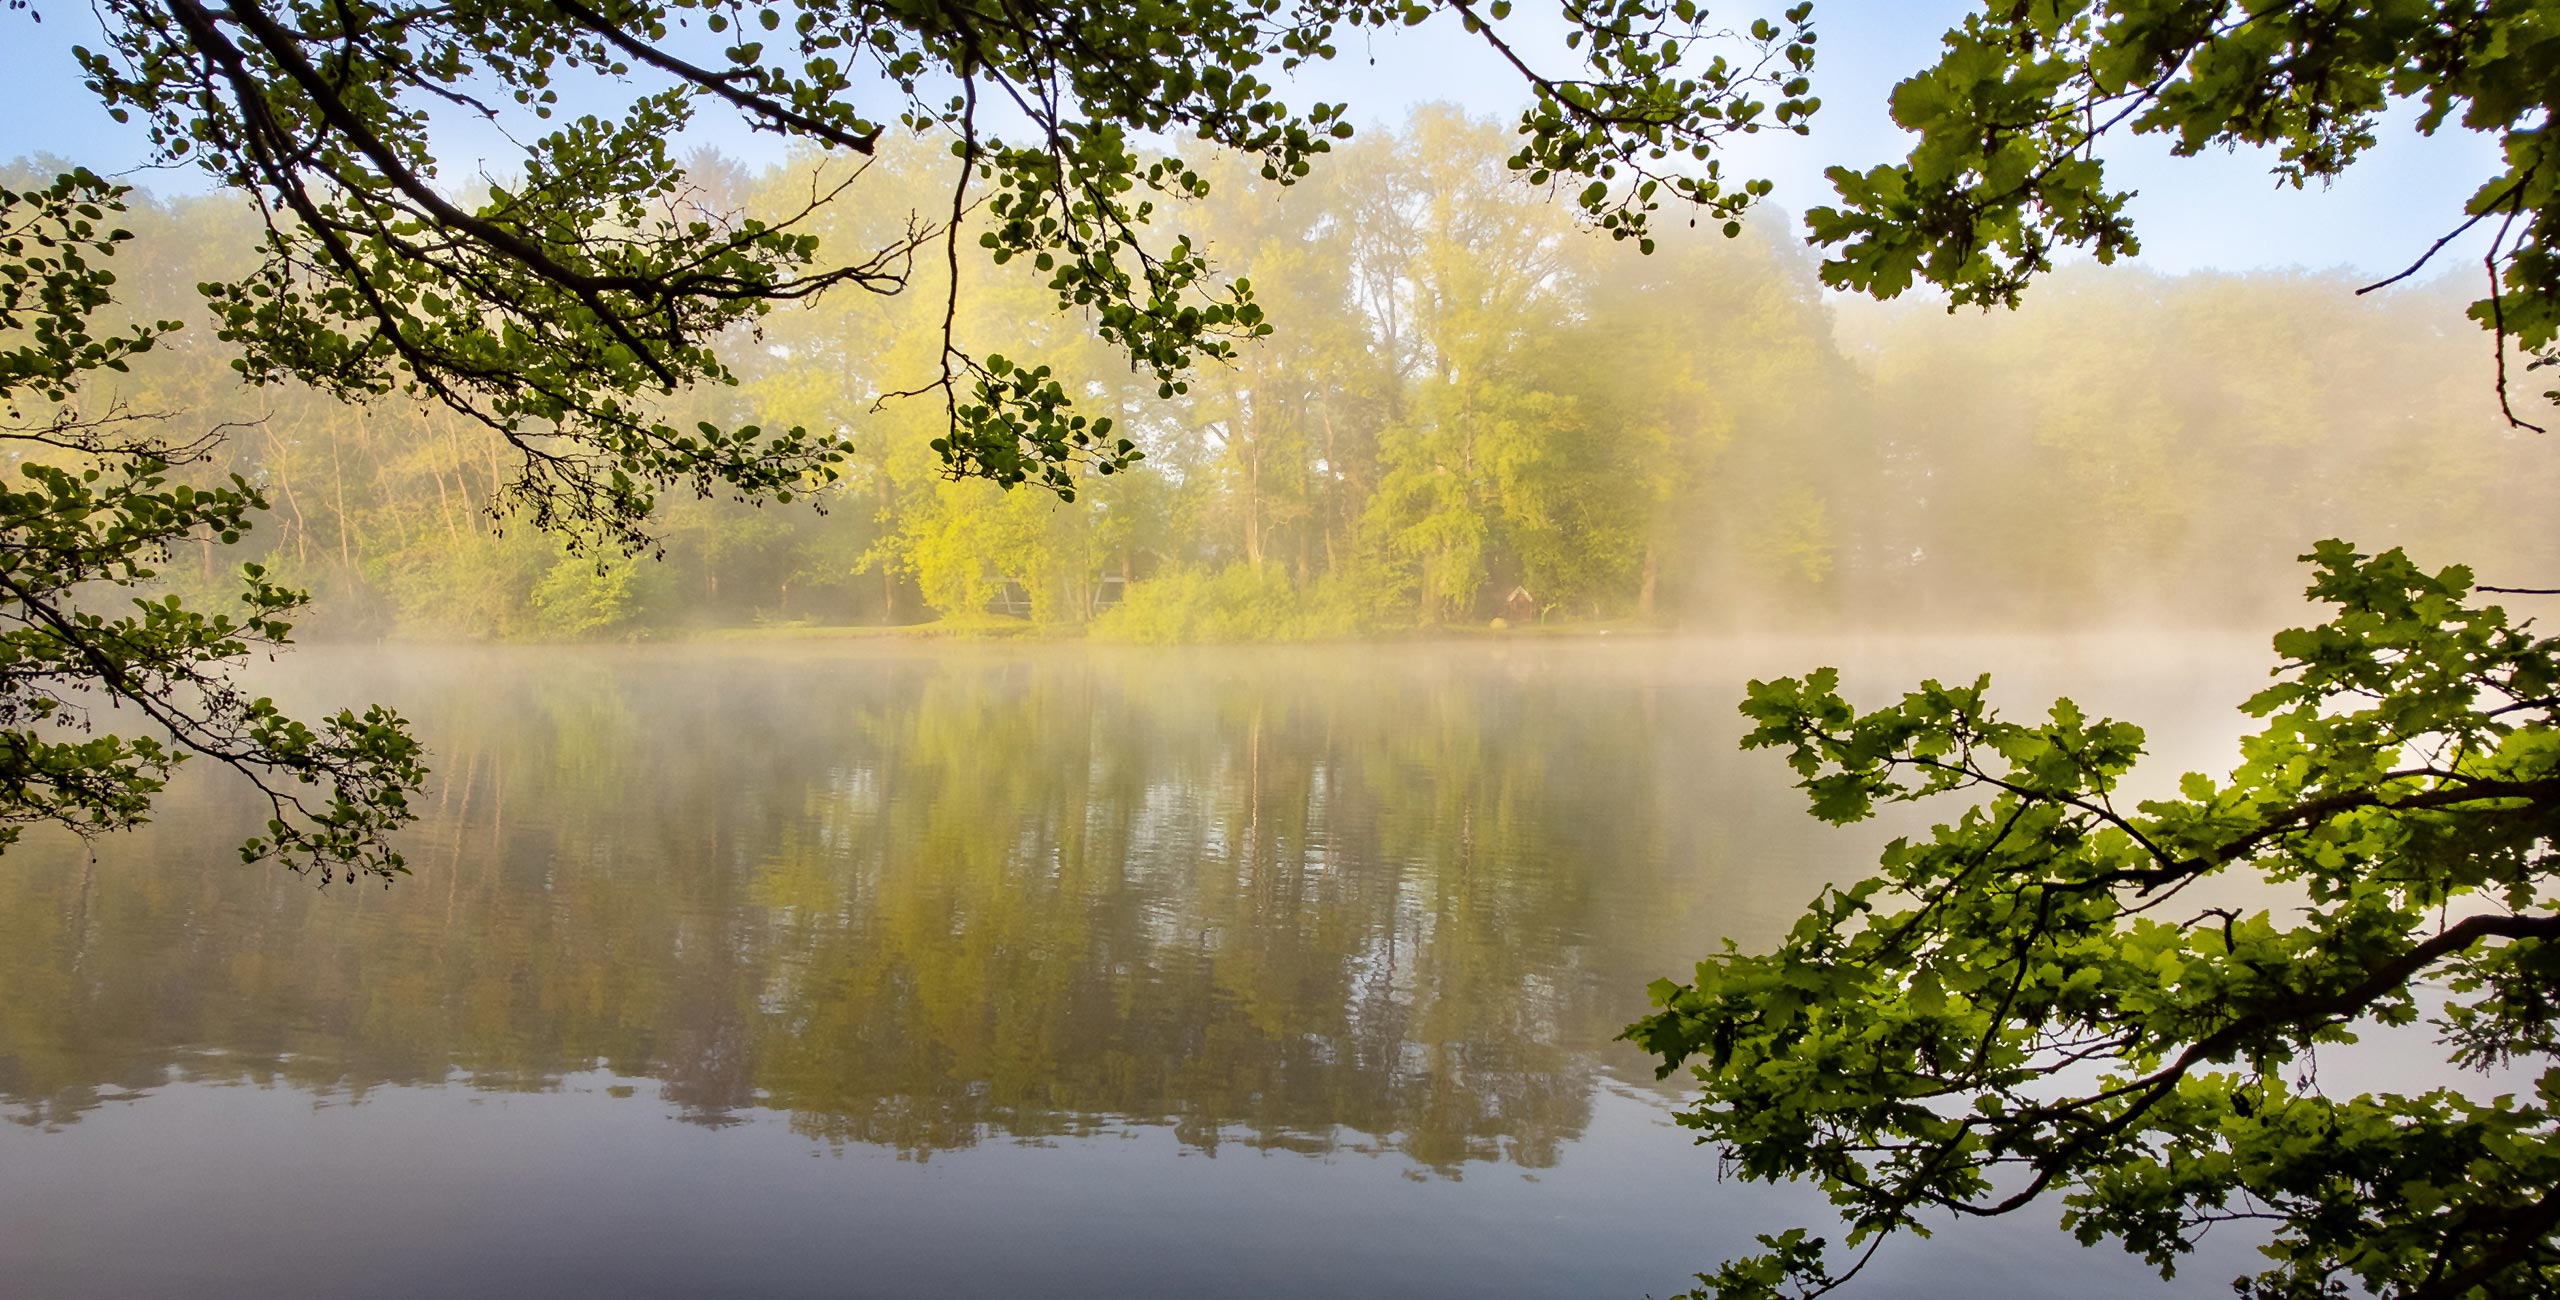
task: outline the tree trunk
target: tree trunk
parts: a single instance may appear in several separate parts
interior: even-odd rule
[[[1258,570],[1263,564],[1261,524],[1260,474],[1262,450],[1261,443],[1249,420],[1239,420],[1240,426],[1245,429],[1245,452],[1247,487],[1244,517],[1244,549],[1248,564]]]
[[[1340,504],[1341,469],[1338,460],[1335,425],[1329,404],[1319,396],[1316,405],[1324,436],[1325,455],[1323,541],[1326,573],[1339,573],[1341,568],[1336,536],[1341,513]]]
[[[334,500],[341,564],[343,569],[352,571],[351,546],[351,528],[345,504],[342,458],[337,439],[332,438],[331,443]]]
[[[270,450],[274,453],[278,484],[294,520],[294,545],[297,564],[307,562],[308,523],[291,485],[285,457],[271,432],[268,439]]]
[[[899,619],[896,610],[897,584],[895,566],[884,556],[879,562],[883,583],[883,606],[881,620],[884,625],[895,625]],[[885,529],[895,516],[895,488],[884,465],[880,472],[879,491],[881,504],[878,519],[879,524]]]
[[[456,543],[460,542],[460,530],[455,520],[448,492],[440,470],[429,470],[438,489],[439,505],[439,512],[450,538]]]

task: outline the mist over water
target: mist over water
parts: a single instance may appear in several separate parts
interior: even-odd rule
[[[416,718],[438,761],[431,806],[401,840],[415,874],[388,888],[312,885],[232,858],[258,813],[224,782],[183,781],[148,828],[96,844],[30,839],[0,883],[0,1272],[40,1295],[123,1295],[208,1276],[271,1295],[749,1291],[759,1294],[1663,1294],[1761,1232],[1821,1219],[1805,1192],[1731,1184],[1667,1122],[1677,1092],[1613,1035],[1644,1006],[1644,986],[1720,945],[1770,942],[1823,884],[1861,875],[1897,822],[1830,831],[1807,818],[1781,762],[1734,749],[1743,680],[1837,662],[1862,698],[1970,666],[1998,670],[2013,709],[2038,710],[2059,684],[2090,706],[2146,722],[2167,766],[2221,763],[2269,656],[2246,640],[1967,639],[1913,643],[1612,638],[1574,644],[1506,643],[1248,651],[845,643],[784,649],[302,651],[255,676],[288,707],[377,698]],[[2035,1296],[2066,1266],[2082,1295],[2162,1294],[2140,1267],[2033,1223],[1897,1247],[1881,1295]],[[2226,1278],[2247,1262],[2236,1242],[2194,1277]]]
[[[1611,249],[1509,178],[1500,128],[1432,109],[1347,149],[1325,178],[1284,193],[1239,171],[1174,218],[1259,282],[1279,332],[1164,398],[1018,276],[975,275],[956,299],[969,346],[1041,359],[1148,451],[1135,473],[1083,479],[1076,501],[948,479],[939,406],[876,402],[939,356],[942,284],[779,313],[738,349],[740,385],[671,397],[674,423],[807,425],[851,440],[843,475],[788,508],[669,493],[653,517],[664,555],[600,552],[484,509],[514,482],[516,454],[450,414],[394,398],[360,409],[286,386],[244,395],[209,329],[191,328],[137,366],[118,398],[234,431],[202,475],[242,474],[273,502],[245,540],[171,556],[154,589],[228,609],[243,560],[317,593],[294,650],[248,675],[297,717],[380,700],[412,719],[435,771],[395,886],[313,884],[234,856],[265,812],[198,762],[139,831],[88,844],[33,833],[0,870],[0,1294],[57,1297],[213,1290],[296,1295],[1648,1295],[1674,1291],[1763,1232],[1828,1223],[1810,1192],[1731,1183],[1670,1121],[1684,1088],[1616,1039],[1653,981],[1721,948],[1771,945],[1823,887],[1868,875],[1881,845],[1962,810],[1950,801],[1835,830],[1810,819],[1781,759],[1736,750],[1745,682],[1834,664],[1861,706],[1988,671],[2011,718],[2064,695],[2150,732],[2130,801],[2229,766],[2276,628],[2309,620],[2294,557],[2327,535],[2539,586],[2560,566],[2560,460],[2495,417],[2466,279],[2358,298],[2342,275],[2057,272],[2019,312],[1956,316],[1830,297],[1788,229],[1666,233],[1655,259]],[[1927,1300],[2184,1294],[2256,1267],[2244,1237],[2218,1232],[2174,1286],[2113,1251],[2082,1251],[2041,1213],[1890,1247],[1867,1293]],[[142,315],[195,313],[197,281],[239,272],[244,213],[218,199],[147,204],[123,286]],[[2316,1061],[2332,1088],[2500,1087],[2379,1039]],[[827,216],[839,243],[945,194],[941,159],[888,149],[878,204]],[[799,159],[757,171],[705,156],[695,178],[739,206],[808,187]],[[2259,881],[2216,880],[2181,901],[2282,909],[2296,901]],[[855,636],[916,623],[1006,643]]]

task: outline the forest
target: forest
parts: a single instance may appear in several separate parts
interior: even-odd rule
[[[0,851],[0,1240],[0,1275],[53,1296],[502,1288],[534,1294],[1657,1294],[1680,1271],[1716,1300],[1820,1300],[1897,1253],[1906,1295],[2123,1294],[2079,1247],[2256,1300],[2483,1300],[2560,1294],[2560,733],[2549,375],[2560,359],[2560,4],[2080,0],[1927,13],[1868,147],[1823,139],[1829,196],[1752,168],[1751,136],[1812,138],[1818,95],[1813,3],[1712,17],[1694,0],[1187,0],[1175,5],[678,0],[462,7],[397,0],[99,0],[59,54],[152,168],[200,173],[157,195],[46,154],[0,171]],[[2123,165],[2131,136],[2169,160],[2228,149],[2281,188],[2385,177],[2376,266],[2266,268],[2226,247],[2143,249],[2144,189],[2265,235],[2272,211]],[[1514,87],[1512,122],[1425,107],[1376,130],[1292,79],[1434,20]],[[1411,640],[1314,648],[906,643],[934,635],[1164,643]],[[2452,148],[2432,180],[2363,163],[2409,132]],[[1917,10],[1873,5],[1827,31],[1862,42]],[[2059,1211],[2058,1231],[1949,1231],[1950,1223]],[[699,144],[777,137],[750,162]]]
[[[731,628],[905,627],[1155,641],[1304,640],[1490,624],[1601,627],[2263,625],[2297,597],[2294,558],[2320,535],[2469,559],[2486,574],[2548,572],[2560,558],[2560,531],[2522,525],[2560,482],[2552,457],[2520,454],[2490,391],[2491,346],[2461,316],[2473,277],[2451,276],[2362,295],[2346,270],[2169,275],[2080,264],[2014,312],[1827,295],[1783,214],[1756,215],[1732,241],[1711,227],[1665,226],[1653,256],[1578,229],[1571,208],[1515,180],[1503,125],[1431,108],[1343,147],[1334,167],[1284,188],[1235,163],[1210,169],[1210,197],[1168,217],[1230,277],[1250,282],[1277,328],[1166,399],[1021,268],[968,263],[955,296],[938,257],[918,257],[903,295],[840,292],[774,312],[734,363],[741,382],[681,393],[678,423],[796,425],[849,438],[852,458],[787,504],[672,492],[658,501],[646,550],[547,533],[494,507],[521,457],[480,426],[397,393],[358,407],[291,385],[244,389],[212,327],[191,324],[109,386],[125,407],[224,433],[218,451],[180,473],[249,479],[272,507],[235,545],[202,539],[161,580],[190,598],[225,593],[243,561],[316,594],[304,638],[627,639]],[[953,477],[933,444],[948,424],[938,396],[898,396],[930,378],[947,305],[967,347],[1039,360],[1144,453],[1128,473],[1084,473],[1072,496]],[[246,273],[260,227],[234,197],[139,199],[118,289],[134,318],[202,318],[196,284]],[[822,208],[817,233],[831,246],[880,247],[943,201],[942,159],[914,144],[868,161],[874,202]],[[844,169],[815,155],[758,173],[706,152],[690,163],[702,205],[781,208]],[[13,168],[16,181],[58,168],[41,158]]]

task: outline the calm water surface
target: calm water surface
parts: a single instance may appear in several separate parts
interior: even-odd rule
[[[0,861],[0,1145],[0,1296],[1635,1296],[1668,1294],[1758,1233],[1820,1220],[1816,1197],[1732,1182],[1668,1120],[1679,1094],[1613,1035],[1644,1008],[1644,985],[1731,939],[1765,944],[1824,883],[1859,874],[1894,827],[1829,831],[1806,818],[1778,760],[1734,750],[1744,680],[1834,662],[1871,701],[1927,675],[2000,669],[2020,712],[2060,691],[2150,726],[2166,769],[2221,766],[2267,656],[2251,643],[1627,643],[1148,653],[855,643],[781,651],[301,651],[261,676],[284,703],[390,702],[433,744],[437,777],[398,885],[327,888],[235,859],[256,812],[219,781],[182,782],[154,826],[95,846],[36,836]],[[2254,1256],[2220,1241],[2173,1288],[2111,1251],[2080,1251],[2043,1215],[1889,1249],[1871,1297],[2214,1294]]]

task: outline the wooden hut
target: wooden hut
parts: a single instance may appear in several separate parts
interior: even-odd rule
[[[1540,608],[1535,598],[1524,585],[1516,585],[1503,600],[1503,617],[1513,624],[1535,621],[1540,615]]]

